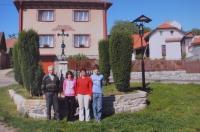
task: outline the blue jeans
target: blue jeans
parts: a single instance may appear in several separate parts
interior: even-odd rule
[[[102,93],[93,93],[93,98],[92,96],[93,102],[92,106],[93,104],[93,109],[94,119],[98,121],[102,120],[101,119],[102,112],[101,114],[102,106],[102,95],[103,97]]]

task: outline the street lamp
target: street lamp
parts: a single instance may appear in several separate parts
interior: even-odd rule
[[[151,19],[143,15],[141,15],[141,16],[134,20],[133,21],[132,23],[135,23],[136,22],[139,29],[139,35],[141,39],[142,54],[142,66],[141,64],[142,72],[142,88],[145,89],[146,88],[145,81],[145,76],[144,61],[144,50],[143,43],[142,39],[144,34],[144,22],[148,23],[153,20],[151,20]]]
[[[61,46],[62,50],[61,59],[63,62],[66,58],[64,51],[65,46],[64,41],[64,36],[68,36],[66,37],[70,36],[68,34],[64,34],[64,29],[62,29],[62,34],[59,34],[58,32],[57,36],[62,36],[62,42]]]

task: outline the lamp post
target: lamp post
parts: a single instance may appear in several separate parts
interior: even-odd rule
[[[64,61],[66,58],[64,51],[65,46],[64,41],[64,36],[68,36],[66,37],[70,36],[68,34],[64,34],[64,29],[62,29],[62,34],[59,34],[58,32],[57,36],[62,36],[62,42],[61,46],[62,50],[61,56],[61,60]]]
[[[143,43],[142,39],[144,34],[144,22],[148,23],[153,20],[151,20],[151,19],[143,15],[141,15],[141,16],[135,19],[135,21],[134,19],[132,23],[135,23],[136,22],[139,29],[139,35],[141,39],[142,54],[142,63],[141,67],[142,71],[142,88],[145,89],[146,88],[145,81],[145,75],[144,60],[144,50]]]

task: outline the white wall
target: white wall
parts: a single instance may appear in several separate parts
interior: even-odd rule
[[[166,45],[166,59],[180,59],[181,57],[181,49],[180,42],[173,42],[167,43],[165,42],[166,38],[182,38],[183,36],[183,34],[174,29],[157,29],[155,32],[150,35],[149,44],[150,58],[153,59],[158,59],[163,57],[162,54],[161,44],[162,45]],[[161,36],[159,31],[162,31],[162,35]],[[174,31],[172,35],[170,32],[170,31]]]
[[[132,60],[135,60],[136,54],[136,50],[133,50],[132,56]]]

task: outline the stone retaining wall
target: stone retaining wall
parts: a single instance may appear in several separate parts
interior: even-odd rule
[[[186,73],[186,71],[156,71],[154,72],[145,72],[145,79],[156,80],[176,80],[174,81],[181,80],[200,80],[200,73]],[[142,72],[131,72],[131,79],[141,79],[142,77]]]
[[[134,112],[144,108],[147,106],[147,102],[146,99],[147,93],[143,91],[137,91],[137,93],[132,94],[109,96],[104,96],[103,99],[103,105],[102,114],[107,115],[118,113],[127,112]],[[27,100],[25,99],[21,96],[17,94],[12,90],[8,90],[10,95],[17,107],[17,110],[22,114],[26,114],[30,117],[35,118],[46,118],[46,101],[44,100]],[[60,98],[59,100],[60,114],[61,118],[66,116],[66,109],[64,97]],[[76,112],[75,114],[78,114],[78,103],[76,102],[75,106]],[[53,116],[53,109],[52,111],[52,118]]]

